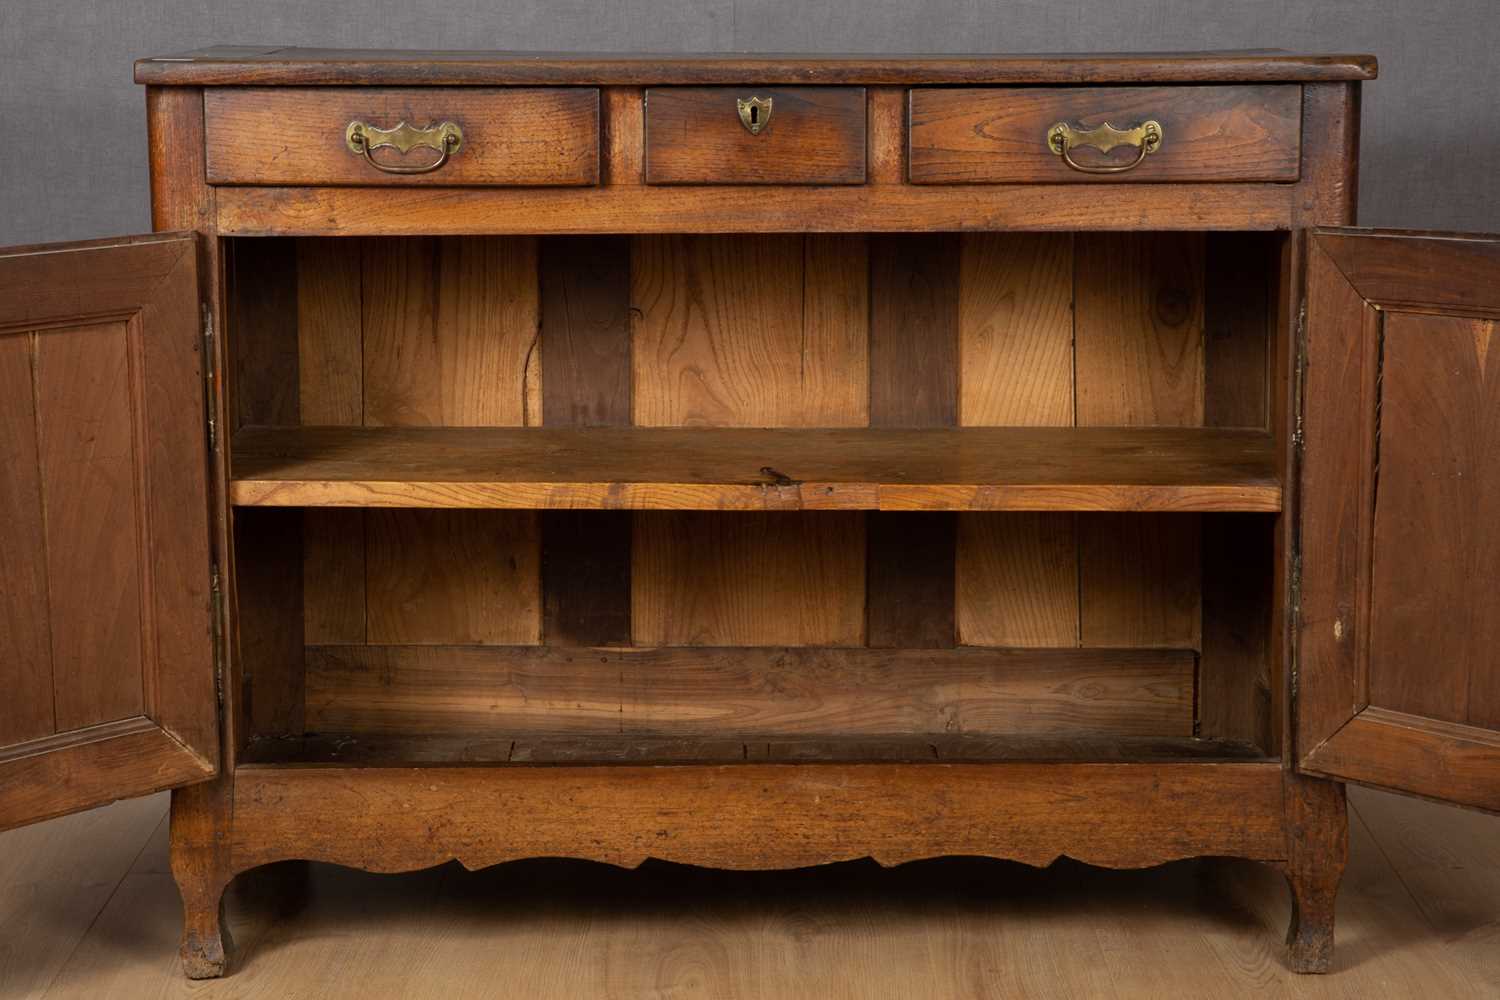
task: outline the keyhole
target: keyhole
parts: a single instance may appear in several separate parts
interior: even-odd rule
[[[752,106],[750,110],[750,121],[752,126],[759,124],[759,108],[756,106]]]

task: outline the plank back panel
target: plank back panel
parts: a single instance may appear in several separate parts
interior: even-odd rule
[[[541,422],[537,242],[532,238],[468,237],[436,239],[302,240],[297,248],[300,383],[304,423],[377,426],[524,426]],[[521,643],[540,641],[539,528],[532,512],[454,512],[448,515],[393,510],[378,512],[308,511],[304,524],[305,630],[308,642],[444,642]]]
[[[839,512],[738,513],[639,511],[634,518],[632,624],[634,643],[643,646],[813,645],[846,646],[864,643],[864,514]]]
[[[1200,733],[1206,737],[1248,741],[1264,747],[1271,747],[1274,717],[1272,708],[1273,600],[1278,585],[1275,574],[1275,522],[1270,518],[1215,516],[1202,521],[1202,643],[1198,685]],[[1212,427],[1270,427],[1271,339],[1279,292],[1278,275],[1282,236],[1275,234],[1207,234],[1205,249],[1205,424]]]
[[[631,423],[630,241],[624,237],[562,238],[545,239],[541,246],[540,299],[543,423],[547,427],[627,426]],[[630,585],[631,515],[624,512],[554,510],[541,513],[542,546],[543,642],[560,645],[624,645],[630,642]]]
[[[362,254],[361,242],[329,239],[301,239],[296,242],[299,400],[301,422],[310,425],[361,426],[364,417]],[[357,643],[366,641],[364,511],[309,507],[303,514],[304,631],[307,643]]]
[[[1072,234],[966,234],[962,240],[959,288],[959,418],[964,426],[1070,426],[1074,425],[1073,292],[1075,280]],[[959,641],[970,645],[1040,647],[1078,644],[1078,568],[1075,515],[1064,513],[1003,514],[964,514],[959,517],[957,569],[957,614]]]
[[[631,265],[633,423],[643,426],[798,427],[864,425],[868,419],[867,277],[863,237],[775,236],[736,237],[674,236],[634,238]],[[865,590],[864,523],[861,516],[652,514],[635,517],[631,573],[632,639],[641,645],[845,645],[863,642]]]
[[[1193,653],[1173,650],[894,650],[785,648],[599,649],[362,646],[309,649],[309,727],[321,732],[375,735],[463,734],[512,736],[535,733],[719,736],[835,735],[842,736],[994,734],[1001,735],[1187,736],[1192,732]]]
[[[1203,234],[1131,233],[1088,233],[1075,238],[1078,274],[1075,327],[1076,405],[1079,426],[1199,426],[1204,419]],[[1080,518],[1080,636],[1084,646],[1198,646],[1200,633],[1199,524],[1196,516],[1141,516],[1104,514]]]

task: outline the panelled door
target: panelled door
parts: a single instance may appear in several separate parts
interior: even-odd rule
[[[1315,231],[1308,240],[1301,518],[1301,579],[1295,711],[1299,770],[1500,811],[1500,331],[1500,239],[1353,230]]]
[[[211,777],[218,767],[218,727],[214,675],[200,295],[193,235],[166,235],[0,251],[0,829]]]

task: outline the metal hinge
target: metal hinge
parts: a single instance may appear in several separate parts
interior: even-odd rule
[[[212,311],[208,303],[202,303],[203,368],[205,377],[205,408],[210,454],[216,454],[218,445],[214,403],[216,366]]]
[[[1288,667],[1288,693],[1295,711],[1300,679],[1300,612],[1302,569],[1300,494],[1298,489],[1296,502],[1290,514],[1291,546],[1288,619],[1291,636]],[[1299,305],[1295,336],[1295,361],[1293,369],[1293,419],[1291,467],[1288,477],[1299,485],[1305,445],[1304,422],[1304,401],[1307,364],[1307,309],[1305,298]]]
[[[223,597],[219,567],[216,561],[211,564],[211,626],[215,693],[217,704],[222,708],[224,703],[223,682],[224,650],[223,645],[224,634],[223,623]]]

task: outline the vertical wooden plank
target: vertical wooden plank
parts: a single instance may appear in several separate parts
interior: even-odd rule
[[[798,425],[819,427],[866,426],[869,416],[869,301],[868,240],[862,235],[809,235],[804,238],[802,294],[803,298],[801,380]]]
[[[1198,648],[1200,643],[1200,516],[1195,514],[1091,514],[1079,516],[1081,645],[1088,647],[1129,647]]]
[[[141,507],[137,434],[140,428],[128,324],[114,322],[44,332],[38,335],[35,365],[36,404],[47,554],[56,722],[58,732],[142,714],[143,696]]]
[[[49,634],[47,571],[33,371],[36,334],[0,335],[0,449],[5,471],[0,476],[0,566],[4,566],[0,598],[0,701],[0,747],[54,734],[52,655]]]
[[[870,366],[871,426],[888,427],[954,426],[957,422],[958,370],[958,295],[959,239],[953,234],[876,236],[870,240]]]
[[[959,296],[960,422],[966,426],[1071,426],[1074,422],[1073,345],[1073,247],[1071,234],[965,234],[961,246]],[[1065,513],[960,514],[957,565],[958,638],[962,644],[996,646],[1074,646],[1079,641],[1077,551],[1074,515]]]
[[[1074,515],[1063,513],[971,513],[958,516],[957,615],[959,642],[964,645],[1007,647],[1071,647],[1079,644],[1078,551]]]
[[[1074,422],[1073,369],[1073,234],[989,233],[962,236],[958,301],[959,347],[960,423],[965,426],[1071,426]]]
[[[1195,426],[1203,423],[1203,296],[1204,274],[1202,233],[1087,233],[1075,237],[1075,347],[1077,423],[1081,426]],[[1081,642],[1085,646],[1198,646],[1200,633],[1199,519],[1195,516],[1090,514],[1079,517]]]
[[[233,367],[231,383],[236,428],[251,425],[294,425],[299,422],[298,275],[297,260],[293,242],[284,238],[239,239],[228,244],[227,271],[229,314],[228,340]]]
[[[1077,422],[1079,426],[1199,426],[1204,421],[1203,360],[1204,236],[1197,233],[1086,233],[1076,237],[1076,366]]]
[[[608,186],[637,186],[643,183],[644,117],[644,97],[642,87],[608,87],[603,89],[601,123],[604,130],[602,141],[604,151],[602,183]]]
[[[541,421],[538,340],[537,241],[531,238],[466,237],[367,241],[363,252],[364,420],[368,426],[521,426]],[[540,641],[539,521],[533,512],[384,510],[366,512],[366,632],[371,642],[535,643]]]
[[[907,89],[902,87],[868,87],[868,130],[867,148],[868,184],[900,184],[906,182]]]
[[[860,318],[839,304],[857,303],[858,262],[834,260],[833,255],[813,250],[816,277],[805,298],[805,244],[802,236],[638,236],[633,243],[632,286],[633,317],[633,419],[640,426],[744,426],[748,427],[861,426],[864,412],[848,405],[857,396],[864,356]],[[816,310],[812,322],[804,322],[804,305],[810,298]],[[841,240],[818,245],[836,247]]]
[[[543,380],[543,423],[548,426],[618,426],[630,424],[630,240],[624,237],[548,238],[541,243],[541,345]],[[543,638],[548,644],[587,645],[629,644],[630,638],[630,577],[631,515],[627,512],[579,511],[546,511],[542,515]]]
[[[300,407],[301,423],[308,425],[358,426],[363,423],[362,241],[304,237],[296,242]],[[307,509],[303,514],[303,580],[305,640],[308,645],[365,642],[365,592],[364,511],[331,509]]]
[[[540,419],[540,402],[528,374],[538,334],[536,239],[503,237],[373,239],[365,243],[363,261],[364,419],[367,426],[522,426]]]
[[[532,512],[477,510],[380,510],[367,513],[368,635],[371,643],[532,645],[540,642],[540,590],[536,518]]]
[[[945,512],[883,512],[866,515],[867,569],[866,643],[875,648],[948,648],[955,645],[955,516]]]
[[[1270,747],[1272,727],[1272,604],[1276,592],[1274,518],[1224,515],[1202,519],[1202,654],[1199,662],[1198,715],[1201,736],[1252,742]],[[1277,291],[1275,278],[1279,261],[1278,235],[1253,233],[1214,233],[1206,235],[1204,311],[1205,337],[1205,424],[1209,426],[1270,428],[1270,351]]]
[[[853,237],[750,236],[636,237],[632,260],[633,422],[648,426],[863,426],[868,414],[867,282],[863,239]],[[665,514],[637,515],[632,548],[632,629],[636,643],[712,644],[848,644],[863,641],[865,572],[861,518]]]
[[[295,241],[296,330],[299,350],[297,370],[300,393],[300,420],[307,425],[357,426],[363,423],[362,262],[362,240],[303,238]]]
[[[235,639],[239,653],[246,718],[252,735],[274,737],[302,734],[305,703],[303,536],[302,512],[294,508],[238,508],[232,512],[236,549],[239,554]]]
[[[869,425],[875,426],[941,427],[955,424],[957,405],[958,244],[956,236],[873,236],[869,250],[870,312]],[[955,517],[951,514],[874,513],[867,516],[867,571],[866,624],[868,644],[883,648],[947,647],[955,644]]]
[[[540,242],[540,347],[543,372],[543,423],[548,426],[627,426],[631,420],[631,390],[629,310],[630,304],[630,238],[611,236],[607,237],[551,237]]]
[[[633,563],[635,574],[651,584],[633,589],[632,626],[636,645],[805,645],[846,646],[863,644],[865,563],[863,517],[858,513],[787,512],[783,513],[641,512],[635,516]]]

